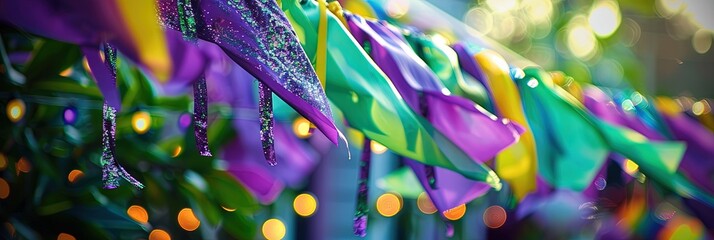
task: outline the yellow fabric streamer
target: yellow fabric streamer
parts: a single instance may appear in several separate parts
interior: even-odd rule
[[[560,86],[581,103],[583,102],[583,97],[582,88],[579,83],[575,81],[572,77],[567,76],[562,72],[558,71],[554,71],[549,73],[555,85]]]
[[[338,1],[332,1],[334,2],[330,2],[327,7],[340,21],[343,25],[343,26],[347,26],[347,22],[344,16],[343,10],[341,6]]]
[[[475,59],[480,66],[484,73],[493,98],[494,106],[502,116],[516,122],[526,130],[520,137],[519,142],[506,149],[496,157],[496,171],[501,178],[510,183],[517,199],[520,200],[536,188],[536,181],[537,159],[535,141],[527,121],[522,107],[521,98],[515,83],[511,79],[508,65],[505,61],[498,53],[488,50],[484,50],[474,55]]]
[[[172,64],[163,30],[159,25],[157,19],[158,15],[156,1],[133,1],[117,0],[116,3],[124,23],[131,35],[130,36],[142,62],[144,62],[151,71],[160,82],[166,82],[170,76],[172,71]]]
[[[655,98],[655,105],[658,110],[664,114],[668,115],[669,116],[675,116],[679,114],[683,111],[677,102],[669,97],[660,96]]]
[[[315,65],[317,75],[324,90],[326,86],[326,80],[327,40],[327,9],[325,0],[318,0],[320,13],[319,17],[318,36],[317,42],[316,67]]]

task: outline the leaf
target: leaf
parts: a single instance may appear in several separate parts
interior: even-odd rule
[[[179,186],[180,191],[187,197],[192,204],[198,206],[199,209],[193,209],[196,210],[200,210],[203,215],[204,215],[211,225],[217,225],[220,221],[220,212],[219,207],[216,203],[209,200],[206,194],[202,193],[199,189],[185,181],[180,181]]]
[[[241,214],[237,211],[233,212],[225,212],[223,215],[223,230],[230,234],[232,236],[237,239],[254,239],[256,234],[257,229],[257,225],[253,219],[247,216]]]
[[[99,100],[103,99],[102,95],[99,90],[99,89],[94,86],[90,87],[82,85],[72,79],[60,76],[55,76],[44,79],[47,81],[37,82],[31,87],[35,90],[52,92],[54,93],[61,92],[67,94],[75,94],[82,95],[85,97]]]
[[[78,46],[49,39],[44,39],[42,42],[40,47],[33,52],[33,56],[31,61],[25,69],[24,74],[29,81],[36,80],[45,80],[45,79],[57,76],[61,72],[80,60],[82,56]]]
[[[205,179],[208,184],[210,192],[214,193],[220,205],[230,209],[236,209],[236,212],[239,212],[243,214],[252,214],[260,208],[257,201],[234,177],[223,171],[216,171],[213,173],[205,175]]]

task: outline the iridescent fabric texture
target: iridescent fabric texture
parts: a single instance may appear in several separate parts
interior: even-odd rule
[[[467,178],[485,182],[496,189],[501,187],[500,179],[485,165],[476,163],[425,119],[416,115],[396,90],[385,74],[375,64],[335,16],[328,12],[327,17],[327,47],[327,74],[326,87],[329,91],[330,100],[341,110],[349,126],[362,132],[366,137],[387,147],[393,152],[426,164],[442,167],[461,174]],[[301,3],[295,1],[282,1],[282,6],[291,19],[300,36],[307,53],[312,54],[316,52],[319,12],[317,3],[309,1]]]
[[[207,134],[208,122],[207,84],[203,74],[193,83],[194,101],[194,108],[193,117],[194,133],[196,140],[196,146],[201,156],[212,156],[208,144],[208,138]],[[194,44],[197,44],[196,30],[196,21],[194,16],[192,4],[190,0],[177,0],[177,12],[179,16],[180,28],[182,35],[185,40]]]
[[[102,178],[105,189],[114,189],[120,186],[120,178],[123,178],[138,188],[143,188],[144,186],[130,175],[117,161],[116,156],[116,145],[115,141],[116,132],[117,110],[106,103],[103,105],[102,120],[102,154],[100,162],[102,167]],[[91,65],[96,72],[108,72],[111,74],[95,75],[95,79],[99,76],[106,79],[102,81],[116,83],[116,60],[117,56],[116,49],[112,47],[108,44],[104,44],[104,52],[105,60],[103,63],[97,57],[91,58],[87,61],[92,61]]]
[[[229,104],[233,110],[232,115],[232,126],[239,134],[220,152],[218,157],[228,162],[227,171],[232,174],[263,204],[268,205],[274,202],[286,187],[293,188],[301,188],[318,163],[319,155],[313,148],[315,138],[320,138],[320,146],[327,147],[332,144],[325,137],[318,134],[311,136],[309,144],[294,134],[290,125],[292,120],[299,115],[279,99],[273,99],[276,112],[273,130],[275,142],[275,156],[280,159],[280,164],[270,167],[265,160],[259,133],[260,125],[258,105],[259,94],[256,85],[260,83],[252,76],[227,57],[219,47],[214,44],[199,40],[198,46],[211,58],[211,65],[205,75],[208,85],[208,102],[212,104]]]
[[[401,95],[414,112],[418,112],[478,163],[482,163],[492,158],[499,152],[517,141],[523,129],[506,119],[500,119],[473,102],[464,98],[451,95],[438,78],[416,54],[401,35],[394,32],[393,27],[384,22],[373,22],[354,15],[347,14],[346,18],[352,34],[360,42],[368,42],[371,47],[370,55],[381,69],[385,72]]]
[[[438,78],[411,48],[398,30],[384,22],[369,21],[357,16],[347,14],[346,18],[352,34],[361,42],[374,61],[387,75],[411,109],[433,124],[435,128],[471,157],[473,165],[488,161],[501,151],[517,141],[523,130],[517,125],[507,120],[498,118],[470,100],[451,95]],[[488,190],[488,185],[467,179],[452,173],[442,173],[448,171],[413,162],[409,162],[427,193],[441,211],[447,210],[474,199]],[[440,180],[442,174],[449,177],[444,181]]]
[[[359,170],[359,175],[356,206],[353,225],[354,235],[361,237],[365,237],[366,235],[367,222],[368,218],[369,206],[367,197],[368,197],[369,174],[371,157],[371,141],[366,138],[364,140]]]
[[[210,0],[208,1],[193,1],[193,7],[196,24],[196,34],[198,38],[215,43],[221,47],[229,57],[268,87],[275,93],[318,127],[333,143],[337,143],[338,133],[331,119],[332,115],[326,96],[312,67],[290,25],[274,0],[250,0],[246,1],[230,0],[226,1]],[[171,29],[181,29],[180,19],[176,11],[177,2],[171,0],[162,0],[158,2],[161,15],[161,20],[164,26]]]

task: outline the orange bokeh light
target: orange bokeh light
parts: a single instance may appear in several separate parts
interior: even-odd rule
[[[465,204],[462,204],[454,208],[444,211],[443,214],[446,218],[453,221],[461,219],[465,214],[466,210],[466,208]]]
[[[136,205],[131,205],[127,210],[127,214],[134,220],[140,223],[144,224],[148,223],[148,217],[149,219],[148,212],[143,207]]]
[[[177,217],[179,225],[185,230],[189,231],[193,231],[197,229],[200,225],[200,221],[194,214],[191,208],[185,208],[179,211],[178,216],[179,217]]]
[[[76,240],[76,239],[73,235],[65,233],[60,233],[57,238],[57,240]]]
[[[420,211],[426,214],[432,214],[438,211],[437,210],[437,209],[432,202],[429,197],[425,192],[421,192],[423,193],[420,193],[417,199],[417,206]]]
[[[149,240],[171,240],[171,239],[170,235],[166,231],[159,229],[155,229],[150,233],[149,238]]]
[[[489,207],[484,211],[483,218],[484,223],[487,227],[492,228],[497,228],[501,227],[505,223],[507,218],[507,214],[504,208],[500,206],[495,205]]]
[[[75,182],[84,176],[84,173],[80,170],[74,169],[76,170],[72,170],[68,175],[68,180],[70,183],[74,183]]]

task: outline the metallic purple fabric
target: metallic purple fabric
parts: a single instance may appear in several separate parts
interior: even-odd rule
[[[500,119],[469,100],[456,96],[450,95],[438,78],[414,52],[402,36],[392,31],[386,23],[369,21],[354,15],[346,14],[351,32],[359,42],[368,43],[371,49],[370,55],[391,80],[399,93],[416,113],[420,111],[420,94],[424,98],[423,102],[428,106],[429,112],[427,119],[441,132],[445,134],[448,138],[477,162],[482,163],[492,158],[499,152],[517,141],[523,129],[516,124],[504,119]]]
[[[110,106],[106,102],[103,106],[102,131],[102,154],[100,162],[102,166],[102,178],[105,189],[114,189],[120,186],[120,177],[126,180],[136,187],[141,189],[145,186],[135,179],[117,162],[115,149],[116,145],[115,141],[116,131],[116,118],[117,110]],[[104,82],[116,83],[116,59],[117,55],[116,50],[108,44],[104,44],[104,53],[106,61],[102,62],[98,55],[98,51],[92,54],[86,53],[95,57],[91,58],[93,68],[98,72],[104,73],[100,76]]]
[[[194,131],[196,146],[201,156],[212,156],[208,144],[207,130],[208,126],[208,113],[207,90],[207,86],[206,82],[205,77],[201,76],[193,85],[194,97],[194,110],[193,117]]]
[[[258,110],[259,110],[260,130],[260,137],[262,144],[263,153],[267,163],[271,166],[277,165],[274,146],[274,134],[273,132],[274,124],[272,91],[268,87],[261,83],[258,84],[259,103]]]
[[[31,0],[16,1],[8,0],[0,0],[0,20],[28,32],[49,38],[80,45],[83,49],[99,52],[102,42],[108,42],[129,59],[144,69],[148,69],[146,64],[140,60],[138,51],[132,42],[131,35],[123,24],[123,21],[115,4],[108,4],[102,1],[80,0],[69,1]],[[183,40],[179,31],[166,31],[165,35],[173,67],[169,82],[181,83],[189,85],[203,72],[204,65],[204,59],[199,50]],[[97,83],[108,104],[117,110],[121,111],[121,104],[116,87],[110,82],[97,81]]]
[[[207,134],[208,123],[207,116],[208,118],[207,86],[205,78],[202,74],[193,84],[194,106],[193,119],[194,133],[196,146],[201,156],[212,156],[208,144],[208,139]],[[196,30],[196,21],[193,12],[192,4],[190,0],[179,0],[177,3],[177,12],[179,16],[180,28],[183,38],[189,42],[195,44],[197,43]]]
[[[337,142],[338,132],[332,121],[332,116],[327,99],[316,75],[289,23],[274,0],[247,0],[243,1],[233,0],[224,1],[214,0],[195,2],[193,7],[196,20],[197,34],[198,38],[215,43],[223,49],[227,55],[252,75],[265,84],[275,93],[318,127],[333,143]],[[163,24],[169,29],[180,29],[180,24],[176,9],[177,4],[175,0],[159,0],[159,7]]]
[[[275,200],[286,186],[296,188],[300,187],[304,180],[317,165],[319,157],[310,145],[295,136],[289,124],[278,121],[274,125],[275,152],[276,156],[282,159],[281,164],[271,167],[266,164],[262,150],[259,131],[260,127],[257,99],[254,77],[238,66],[229,58],[225,55],[219,47],[212,43],[199,41],[199,46],[206,55],[211,57],[211,63],[206,74],[208,89],[209,102],[229,104],[233,109],[233,126],[237,133],[236,139],[225,147],[220,157],[228,162],[228,170],[263,204],[270,204]]]
[[[505,119],[500,119],[469,100],[449,94],[438,78],[413,51],[401,34],[394,32],[387,23],[369,21],[354,15],[346,14],[349,28],[356,40],[364,45],[377,65],[385,72],[401,95],[413,111],[420,113],[451,141],[470,156],[477,163],[483,163],[491,159],[499,152],[517,141],[523,130],[520,126]],[[437,208],[441,211],[447,210],[469,201],[485,193],[489,187],[485,183],[469,180],[454,172],[440,168],[435,168],[435,177],[428,176],[424,165],[407,160]],[[437,189],[432,187],[431,180],[440,182]]]
[[[360,167],[358,184],[357,197],[353,227],[354,233],[356,236],[365,237],[366,235],[368,212],[369,212],[368,195],[369,176],[371,156],[371,144],[369,139],[365,138],[364,140],[362,153],[360,163]]]

